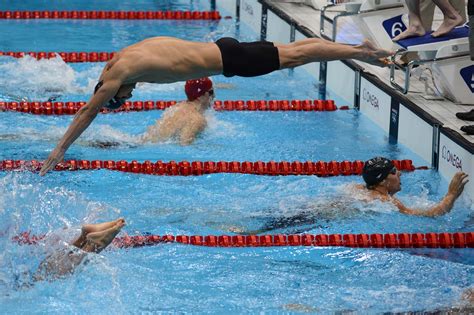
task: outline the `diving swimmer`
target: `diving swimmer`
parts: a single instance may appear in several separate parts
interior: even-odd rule
[[[99,253],[109,245],[125,224],[123,217],[113,221],[96,224],[87,224],[82,227],[81,234],[71,245],[75,247],[74,249],[68,249],[60,250],[46,257],[40,264],[33,278],[36,281],[56,279],[73,273],[76,267],[80,265],[88,253]]]
[[[313,38],[301,40],[288,44],[278,44],[262,41],[247,43],[242,43],[232,38],[222,38],[213,43],[193,42],[170,37],[154,37],[142,41],[121,50],[108,62],[103,70],[95,89],[94,93],[86,105],[79,110],[65,134],[45,161],[39,175],[44,175],[63,159],[65,153],[73,142],[84,132],[95,118],[103,106],[112,110],[118,108],[128,99],[132,97],[132,92],[138,82],[159,83],[171,83],[222,74],[227,77],[237,76],[248,77],[264,75],[276,70],[295,67],[313,62],[327,61],[345,59],[355,59],[382,67],[387,65],[386,57],[393,55],[393,52],[378,48],[368,41],[356,46],[340,44],[322,39]]]

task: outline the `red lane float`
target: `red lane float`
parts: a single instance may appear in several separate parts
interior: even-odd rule
[[[288,105],[300,100],[269,100],[271,101],[261,100],[257,101],[251,100],[245,102],[241,101],[225,100],[227,101],[215,101],[213,108],[217,111],[335,111],[338,109],[333,100],[305,100],[308,107]],[[86,105],[85,101],[75,102],[8,102],[0,101],[0,111],[10,111],[40,115],[74,115],[82,107]],[[155,110],[164,110],[178,103],[178,101],[157,101],[147,100],[145,101],[128,101],[118,109],[112,111],[102,108],[100,112],[105,113],[136,112]],[[338,110],[348,110],[349,106],[341,106]],[[317,107],[309,104],[321,104]],[[257,107],[252,106],[256,103],[260,105]],[[228,104],[223,106],[222,104]]]
[[[311,246],[320,247],[337,246],[357,248],[474,248],[474,232],[456,232],[452,233],[445,232],[441,233],[398,233],[376,234],[295,234],[287,235],[283,234],[271,235],[210,235],[205,236],[195,235],[190,236],[186,235],[143,235],[118,237],[114,239],[113,243],[116,247],[123,248],[129,248],[156,245],[163,243],[179,243],[189,245],[215,247],[259,247],[282,246]],[[21,245],[35,245],[44,238],[44,235],[32,235],[28,232],[24,232],[19,235],[12,238],[12,241],[16,242]]]
[[[222,18],[218,11],[0,11],[0,19],[10,19],[14,20],[25,19],[95,19],[144,20],[218,20]]]
[[[5,56],[17,58],[22,58],[26,56],[29,56],[38,60],[45,59],[50,59],[58,57],[62,58],[64,62],[71,63],[94,62],[106,62],[113,58],[116,52],[22,52],[4,51],[0,51],[0,56]]]
[[[153,175],[170,176],[197,176],[206,174],[223,173],[235,173],[274,176],[303,175],[313,175],[321,177],[340,176],[361,175],[364,162],[359,160],[353,161],[332,161],[328,162],[320,161],[315,162],[311,161],[280,161],[282,162],[270,161],[266,162],[260,161],[253,162],[247,161],[242,162],[234,161],[221,161],[217,162],[209,161],[179,161],[181,162],[171,161],[167,162],[159,161],[154,162],[146,161],[142,163],[135,161],[128,162],[123,160],[119,161],[114,161],[110,160],[106,161],[96,160],[92,161],[84,160],[70,160],[59,163],[54,170],[59,171],[93,170],[102,169],[132,173]],[[36,172],[41,169],[42,162],[34,160],[29,161],[23,160],[4,160],[0,162],[0,171],[29,171]],[[394,165],[401,171],[406,171],[410,172],[415,170],[428,169],[426,166],[414,167],[412,160],[393,160]]]
[[[230,100],[226,101],[215,101],[213,106],[216,111],[336,111],[338,108],[335,104],[334,100],[270,100],[269,101],[263,100],[250,100],[246,101],[240,100]],[[347,106],[341,106],[339,110],[346,110],[350,108]]]

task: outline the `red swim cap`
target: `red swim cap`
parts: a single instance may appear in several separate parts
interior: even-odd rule
[[[185,88],[185,92],[188,98],[188,100],[193,101],[204,94],[212,89],[212,82],[207,76],[203,78],[191,80],[186,81]]]

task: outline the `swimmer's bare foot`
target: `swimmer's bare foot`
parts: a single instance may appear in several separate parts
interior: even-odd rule
[[[120,232],[121,228],[125,225],[125,220],[121,219],[116,221],[115,225],[107,229],[102,231],[89,233],[86,237],[86,242],[82,249],[87,252],[94,252],[98,253],[104,249],[112,242],[116,235]]]
[[[398,35],[392,39],[393,43],[403,39],[422,36],[426,34],[425,30],[421,24],[411,24],[406,30]]]
[[[105,230],[112,227],[119,221],[124,221],[123,217],[113,221],[96,224],[86,224],[82,226],[81,235],[71,244],[79,248],[81,248],[85,245],[86,241],[86,238],[89,233],[98,232]]]
[[[444,19],[442,23],[436,31],[432,33],[432,37],[439,37],[445,35],[455,28],[456,27],[463,24],[464,22],[463,18],[458,14],[457,13],[448,17],[446,14],[444,17]]]
[[[123,218],[119,218],[113,221],[106,222],[95,224],[86,224],[82,226],[82,234],[86,235],[90,233],[103,231],[112,227],[118,223],[123,222],[124,224],[125,220]]]

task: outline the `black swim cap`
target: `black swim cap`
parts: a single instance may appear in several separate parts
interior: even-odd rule
[[[388,176],[392,171],[395,167],[392,161],[383,157],[375,157],[365,162],[362,173],[363,178],[367,185],[367,187],[373,186],[378,184],[388,177]]]

